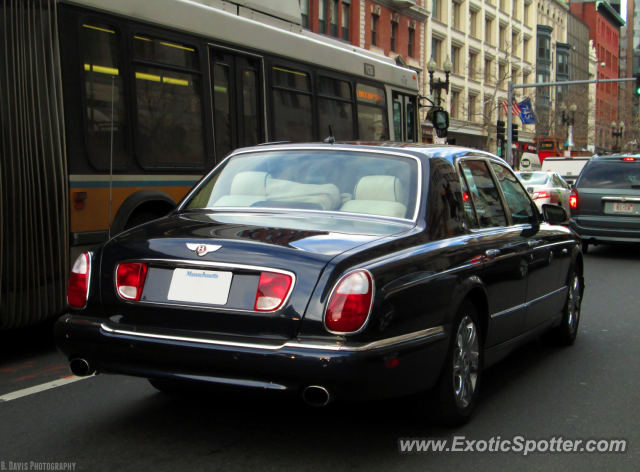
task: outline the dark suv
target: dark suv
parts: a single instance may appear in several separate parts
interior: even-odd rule
[[[589,244],[640,242],[640,154],[618,154],[605,156],[594,156],[583,169],[570,196],[571,220],[571,228],[581,235],[583,250],[586,254]]]

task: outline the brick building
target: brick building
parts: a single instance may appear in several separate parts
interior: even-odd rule
[[[424,67],[424,53],[425,21],[429,13],[423,7],[423,0],[300,0],[303,27],[317,33],[331,37],[339,41],[344,41],[378,54],[393,58],[399,65],[413,69],[420,74]],[[423,82],[420,78],[419,83]]]
[[[586,23],[590,30],[590,38],[593,42],[600,66],[598,67],[597,80],[619,78],[619,51],[620,29],[626,23],[609,3],[600,1],[590,2],[571,3],[570,8],[573,13]],[[613,143],[611,136],[611,121],[618,121],[618,83],[598,83],[596,94],[596,151],[610,150]]]

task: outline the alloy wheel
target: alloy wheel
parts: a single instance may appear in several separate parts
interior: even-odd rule
[[[467,407],[472,400],[476,387],[478,376],[479,354],[479,344],[477,328],[471,317],[465,316],[458,327],[456,335],[456,343],[454,347],[453,364],[453,378],[455,399],[458,407],[462,409]]]

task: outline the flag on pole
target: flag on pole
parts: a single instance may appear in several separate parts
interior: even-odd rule
[[[530,98],[527,97],[522,101],[518,104],[520,109],[521,109],[520,118],[523,124],[537,124],[537,118],[533,110],[532,104]]]
[[[520,108],[515,99],[513,99],[512,106],[512,115],[514,115],[519,116],[522,112],[521,108]],[[508,104],[506,100],[502,102],[501,103],[505,113],[505,116],[508,112]]]

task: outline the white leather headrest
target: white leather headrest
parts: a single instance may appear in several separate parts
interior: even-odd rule
[[[230,191],[230,195],[243,195],[266,196],[266,184],[269,174],[265,172],[241,172],[234,177]]]
[[[379,175],[362,177],[355,188],[355,200],[386,201],[404,203],[404,190],[399,179],[395,176]]]

